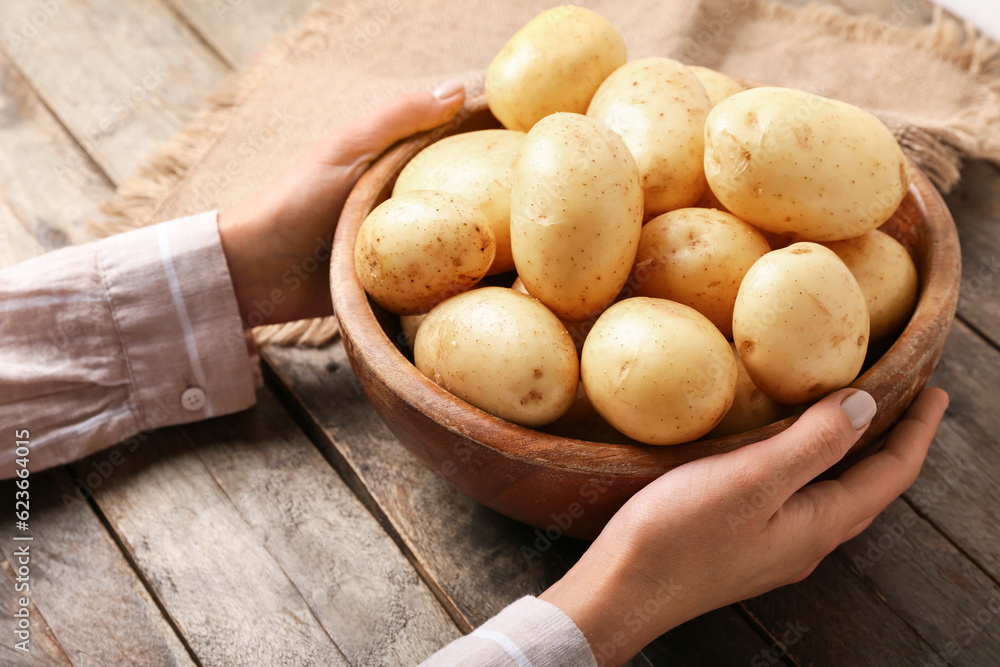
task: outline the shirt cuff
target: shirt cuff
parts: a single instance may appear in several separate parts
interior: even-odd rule
[[[453,642],[427,659],[420,667],[440,667],[456,665],[469,665],[499,667],[597,667],[596,659],[584,635],[564,612],[555,605],[531,596],[526,596],[509,605],[497,615],[468,635]]]

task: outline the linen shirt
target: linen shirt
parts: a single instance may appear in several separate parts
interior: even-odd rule
[[[93,243],[59,250],[0,271],[0,431],[30,431],[32,470],[39,471],[76,460],[147,431],[245,410],[255,404],[255,353],[245,337],[218,230],[215,211],[147,227]],[[427,667],[451,665],[485,665],[526,667],[597,666],[584,635],[558,607],[530,596],[513,603],[479,629],[440,650],[423,663]],[[0,478],[11,478],[15,471],[14,444],[0,450]]]

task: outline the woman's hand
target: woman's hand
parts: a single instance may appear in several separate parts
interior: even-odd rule
[[[262,194],[246,204],[219,217],[219,228],[244,327],[250,327],[332,314],[329,286],[329,240],[351,188],[374,159],[397,141],[417,132],[433,128],[451,119],[461,109],[466,93],[461,82],[454,80],[442,84],[432,92],[411,93],[397,97],[356,122],[334,130],[304,154]]]
[[[845,388],[813,405],[792,427],[774,437],[725,454],[700,459],[670,471],[627,501],[576,565],[540,597],[561,607],[588,638],[599,664],[619,665],[667,630],[703,613],[805,578],[837,545],[861,533],[874,518],[915,481],[949,399],[939,388],[923,391],[888,437],[883,450],[860,461],[836,479],[804,486],[840,460],[866,429],[875,413],[875,402],[867,393]]]

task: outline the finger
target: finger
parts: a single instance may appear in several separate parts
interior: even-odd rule
[[[745,483],[755,488],[765,484],[773,491],[771,501],[766,508],[771,512],[777,510],[793,493],[840,460],[855,443],[867,427],[876,411],[874,399],[863,390],[845,389],[833,393],[809,408],[792,426],[772,438],[743,447],[725,456],[734,458],[729,463],[747,471]]]
[[[940,389],[927,389],[921,393],[890,433],[882,450],[864,459],[850,468],[837,479],[821,482],[805,489],[795,495],[811,506],[815,530],[830,531],[834,534],[852,535],[856,527],[877,515],[915,481],[948,403],[948,395]]]
[[[403,94],[390,100],[353,123],[334,131],[320,146],[328,153],[324,157],[326,162],[339,165],[371,161],[399,140],[419,132],[431,129],[445,123],[457,114],[465,100],[465,87],[458,79],[444,82],[432,91]]]
[[[855,538],[866,530],[877,516],[871,516],[854,527],[844,538],[841,542],[845,542]]]

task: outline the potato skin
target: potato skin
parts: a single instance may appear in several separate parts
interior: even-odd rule
[[[645,219],[671,210],[692,206],[700,199],[706,188],[704,169],[704,126],[711,106],[707,92],[698,77],[686,66],[672,59],[655,57],[634,60],[614,71],[601,85],[595,94],[587,111],[588,116],[603,123],[620,135],[636,159],[644,191]]]
[[[902,329],[914,309],[918,290],[918,274],[912,258],[903,246],[892,237],[878,230],[874,230],[862,236],[847,240],[824,244],[836,253],[856,278],[867,301],[871,323],[871,340],[877,341],[888,337]]]
[[[496,245],[491,227],[480,210],[457,195],[432,191],[413,191],[387,200],[373,210],[361,225],[355,245],[355,268],[363,288],[378,303],[391,312],[402,315],[425,313],[446,298],[469,289],[485,275],[494,258]]]
[[[706,316],[726,338],[732,338],[733,310],[739,288],[745,274],[758,259],[771,250],[766,240],[756,229],[732,215],[713,209],[686,208],[669,212],[653,219],[643,227],[638,250],[628,284],[635,286],[636,295],[669,299],[689,306]]]
[[[415,364],[422,373],[452,394],[494,415],[525,426],[537,427],[552,422],[564,414],[574,402],[579,378],[579,365],[576,351],[567,331],[555,316],[534,298],[506,288],[485,287],[452,297],[431,310],[417,330],[414,351]]]
[[[735,359],[729,344],[714,325],[694,309],[671,301],[646,297],[634,297],[615,304],[599,318],[584,345],[581,361],[582,380],[593,407],[614,427],[629,437],[647,444],[670,445],[691,441],[709,432],[729,410],[735,395],[738,371]]]
[[[515,267],[528,292],[547,306],[561,320],[572,322],[585,320],[603,311],[614,299],[626,281],[635,257],[642,225],[642,190],[635,160],[619,136],[593,119],[577,114],[557,113],[540,120],[526,137],[516,163],[511,196],[511,243]]]
[[[753,383],[768,396],[781,403],[798,404],[813,400],[851,383],[862,367],[869,342],[869,315],[864,295],[855,278],[835,253],[821,245],[809,242],[800,242],[764,255],[748,271],[739,290],[733,316],[734,343]]]
[[[617,68],[625,64],[627,57],[625,42],[620,33],[606,20],[595,12],[580,7],[565,5],[544,11],[519,30],[504,46],[490,64],[485,78],[485,88],[490,109],[506,128],[527,132],[543,117],[560,111],[584,114],[595,91],[606,77]]]
[[[511,180],[514,163],[525,133],[508,130],[482,130],[455,135],[433,143],[418,154],[402,169],[393,190],[393,196],[415,190],[435,190],[459,195],[482,211],[490,224],[496,240],[496,255],[487,275],[509,272],[514,268],[510,247],[509,217]]]
[[[746,89],[743,85],[730,77],[718,71],[705,67],[692,65],[688,67],[699,79],[705,88],[710,100],[711,106],[713,107],[726,98]]]
[[[795,236],[798,240],[833,241],[858,236],[883,224],[896,210],[910,184],[909,169],[899,144],[885,125],[869,113],[851,105],[791,89],[767,87],[750,89],[724,99],[711,111],[706,122],[704,168],[711,189],[725,207],[740,218],[761,229]]]
[[[791,415],[793,411],[790,407],[773,400],[755,386],[736,350],[735,344],[731,344],[738,367],[738,376],[737,387],[733,403],[725,416],[707,436],[711,438],[718,438],[745,432],[768,425]]]

